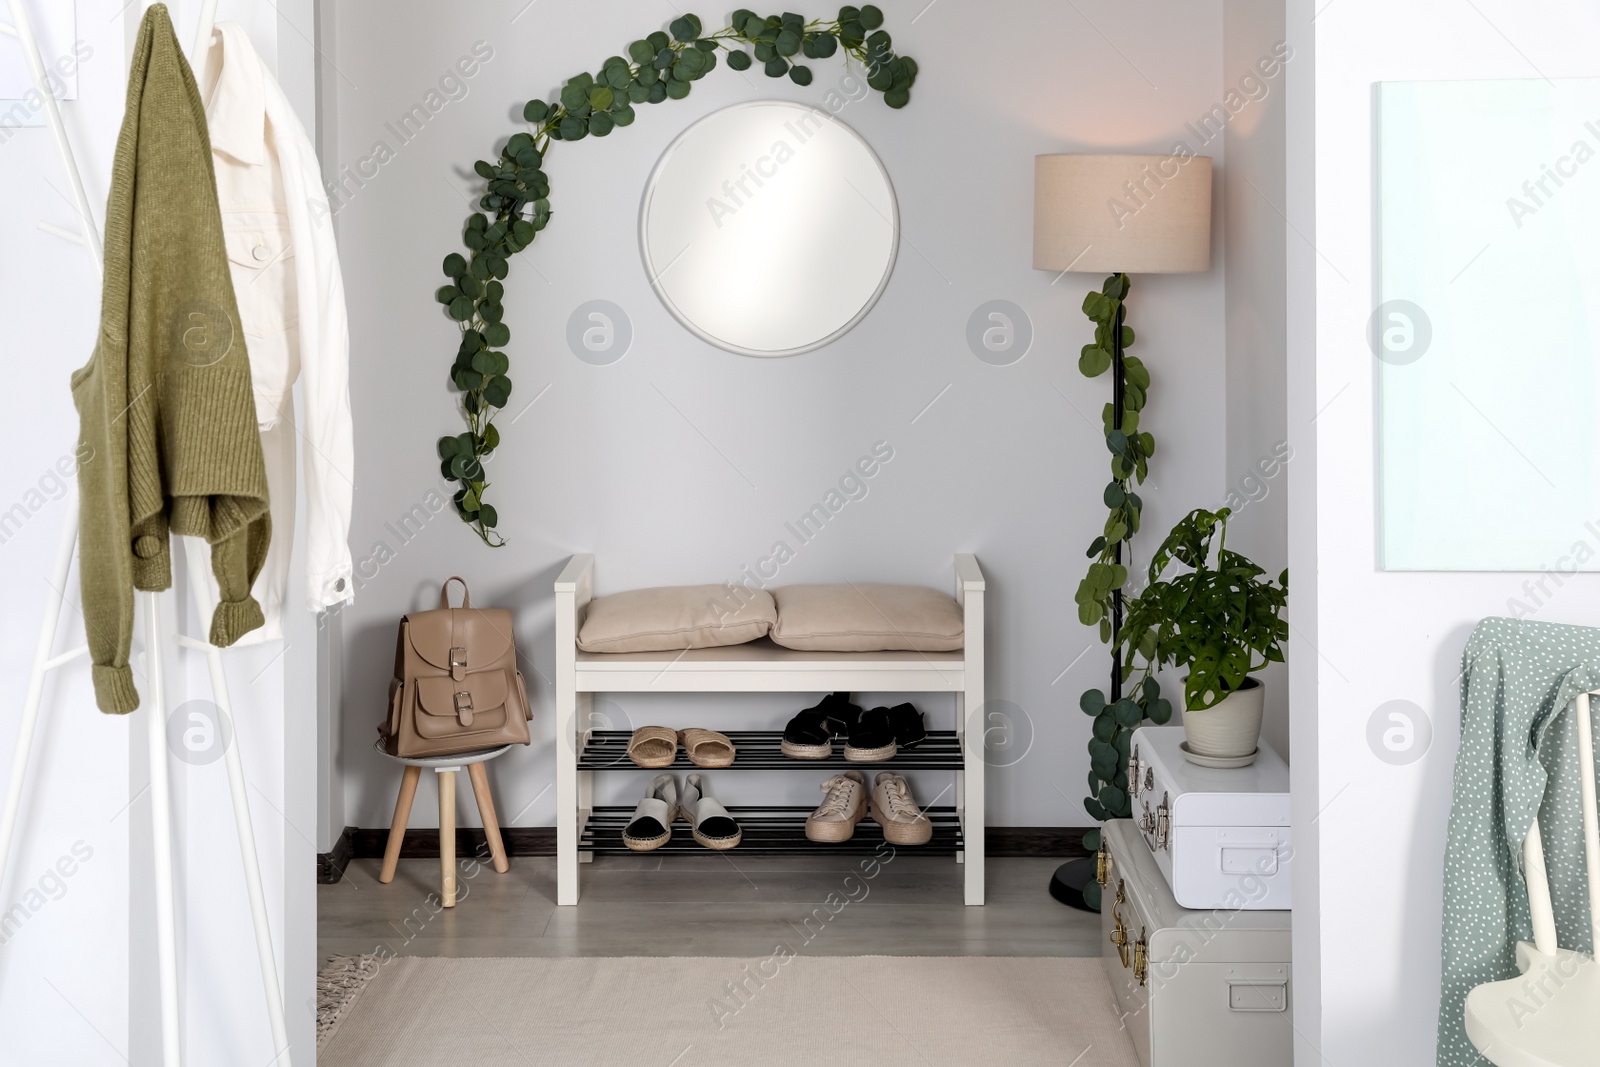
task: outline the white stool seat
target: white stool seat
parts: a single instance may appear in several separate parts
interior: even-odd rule
[[[1490,1062],[1500,1067],[1600,1067],[1600,966],[1587,954],[1559,948],[1552,954],[1543,953],[1527,942],[1518,943],[1517,962],[1523,976],[1479,985],[1470,991],[1465,1002],[1465,1027],[1470,1040]]]
[[[439,770],[453,770],[494,759],[512,748],[511,744],[454,754],[446,756],[408,758],[391,755],[385,748],[381,737],[374,745],[375,749],[387,757],[408,766]]]

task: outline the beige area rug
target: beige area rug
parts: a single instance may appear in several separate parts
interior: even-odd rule
[[[329,984],[319,1067],[434,1067],[439,1064],[659,1067],[807,1067],[862,1062],[878,1067],[1027,1067],[1137,1067],[1136,1055],[1120,1021],[1098,958],[892,957],[790,957],[748,961],[722,958],[391,958],[351,996],[349,980]],[[371,967],[334,961],[340,975],[367,974]]]

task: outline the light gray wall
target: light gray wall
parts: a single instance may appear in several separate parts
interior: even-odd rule
[[[596,552],[598,591],[730,579],[762,556],[874,441],[890,442],[895,458],[781,573],[780,582],[864,579],[949,586],[953,551],[975,550],[990,579],[990,694],[1006,704],[988,798],[993,825],[1081,825],[1089,721],[1077,708],[1078,693],[1105,680],[1105,651],[1076,620],[1072,594],[1085,566],[1084,549],[1101,526],[1108,461],[1098,422],[1110,383],[1080,376],[1076,353],[1092,334],[1078,307],[1094,276],[1053,277],[1030,269],[1032,156],[1040,152],[1122,150],[1169,152],[1179,140],[1221,162],[1222,138],[1203,145],[1184,127],[1222,99],[1226,78],[1221,0],[1078,6],[1040,0],[986,8],[913,0],[883,4],[897,46],[922,66],[910,107],[894,113],[872,97],[839,113],[879,152],[897,189],[904,235],[896,272],[877,308],[848,336],[810,355],[766,361],[721,353],[681,329],[650,292],[636,249],[637,208],[647,174],[668,142],[695,118],[742,99],[789,98],[820,102],[844,75],[838,59],[819,63],[810,89],[719,68],[684,101],[643,108],[634,127],[550,152],[555,218],[533,247],[513,261],[507,300],[516,391],[500,423],[504,442],[490,473],[508,547],[491,552],[446,511],[401,539],[397,521],[441,488],[433,440],[461,429],[445,382],[457,335],[431,298],[478,183],[470,166],[521,127],[521,105],[662,25],[671,14],[659,4],[622,0],[604,8],[572,2],[453,5],[341,1],[334,10],[338,163],[352,167],[387,147],[337,214],[352,324],[357,485],[352,544],[367,577],[344,617],[346,820],[362,826],[387,826],[399,770],[370,750],[384,702],[398,615],[432,603],[444,576],[464,574],[478,601],[515,608],[536,711],[533,747],[504,758],[493,772],[504,822],[548,826],[552,813],[552,579],[571,552]],[[1184,510],[1220,501],[1228,476],[1223,247],[1220,232],[1209,274],[1135,278],[1130,315],[1155,381],[1147,421],[1159,440],[1138,559]],[[600,706],[619,724],[782,725],[797,699],[629,697]],[[1036,331],[1028,356],[1008,368],[980,363],[964,341],[968,315],[995,297],[1021,305]],[[628,356],[607,368],[580,363],[563,337],[576,306],[598,297],[625,308],[635,333]],[[494,54],[407,144],[390,128],[482,40]],[[819,776],[721,773],[716,788],[732,802],[811,802]],[[602,801],[640,788],[631,775],[612,775],[599,786]],[[423,789],[412,821],[436,826],[433,789]],[[917,783],[928,800],[950,783],[937,774]],[[948,726],[950,705],[928,706]]]
[[[1285,88],[1288,68],[1297,58],[1285,42],[1284,0],[1224,0],[1224,79],[1237,107],[1226,128],[1227,167],[1223,171],[1224,208],[1223,221],[1228,251],[1225,268],[1227,361],[1226,502],[1236,513],[1230,518],[1229,545],[1258,562],[1274,579],[1287,564],[1287,467],[1295,459],[1288,442],[1286,376],[1285,211]],[[1263,736],[1282,756],[1289,757],[1288,677],[1285,665],[1274,665],[1261,674],[1267,689]]]

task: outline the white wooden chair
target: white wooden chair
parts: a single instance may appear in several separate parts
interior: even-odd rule
[[[1539,826],[1536,820],[1524,841],[1524,864],[1535,943],[1518,942],[1516,958],[1521,977],[1486,983],[1470,990],[1465,1002],[1465,1028],[1469,1038],[1482,1055],[1498,1067],[1600,1067],[1600,969],[1592,955],[1559,948]],[[1599,693],[1580,695],[1576,701],[1585,855],[1589,892],[1592,945],[1600,945],[1600,819],[1597,813],[1591,698]]]

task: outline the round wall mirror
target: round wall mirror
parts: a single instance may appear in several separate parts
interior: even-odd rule
[[[855,131],[821,109],[793,102],[762,101],[725,108],[694,123],[668,147],[652,173],[643,199],[640,229],[644,266],[655,290],[671,313],[693,333],[726,350],[753,356],[786,356],[821,347],[849,330],[869,312],[889,280],[898,244],[897,206],[888,176],[877,156]]]

